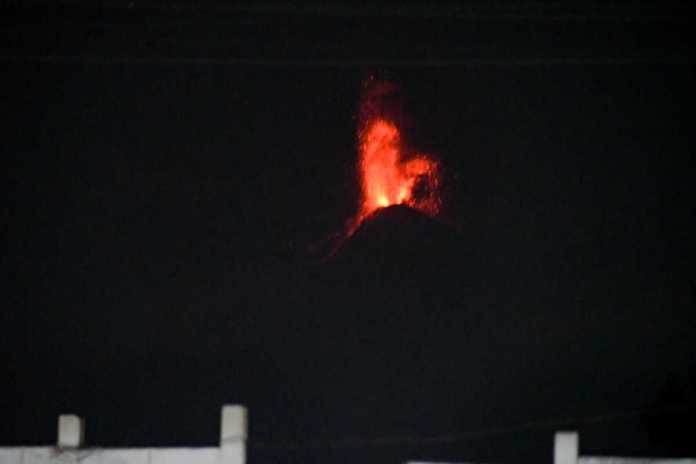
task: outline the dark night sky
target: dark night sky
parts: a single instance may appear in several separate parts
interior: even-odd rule
[[[288,6],[234,9],[207,1],[202,9],[171,9],[156,1],[129,8],[5,8],[1,68],[3,77],[1,255],[4,289],[0,344],[0,445],[52,443],[57,413],[75,412],[87,418],[87,442],[101,446],[216,444],[220,404],[239,401],[251,408],[251,462],[395,463],[412,458],[536,463],[549,457],[554,429],[579,428],[583,453],[696,455],[693,441],[677,430],[693,420],[696,384],[693,173],[694,68],[683,38],[691,20],[677,4],[613,3],[614,7],[479,6],[465,11],[427,8],[371,10],[330,7],[299,12]],[[331,260],[318,260],[317,252],[357,209],[356,131],[362,83],[371,74],[396,83],[404,112],[404,134],[410,145],[437,157],[444,169],[442,216],[434,221],[396,208],[369,224]],[[498,434],[469,435],[451,443],[427,443],[417,438],[510,429],[522,424],[530,427]],[[602,421],[577,421],[608,414]]]

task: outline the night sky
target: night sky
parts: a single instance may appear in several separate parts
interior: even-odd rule
[[[217,444],[220,405],[240,402],[250,409],[250,463],[400,463],[408,458],[496,462],[548,462],[555,429],[579,429],[583,454],[695,456],[696,448],[687,431],[696,409],[696,282],[694,278],[694,66],[684,36],[692,20],[680,4],[619,3],[561,8],[558,4],[469,4],[468,8],[308,6],[231,7],[208,1],[200,7],[162,2],[106,3],[97,10],[75,2],[61,8],[3,6],[1,186],[3,306],[0,315],[0,446],[54,443],[57,414],[69,412],[86,417],[88,444],[98,446],[197,446]],[[394,84],[407,145],[436,157],[442,168],[442,213],[434,219],[400,206],[382,211],[330,253],[358,206],[357,133],[361,97],[370,76]]]

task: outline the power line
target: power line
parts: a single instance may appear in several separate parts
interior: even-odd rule
[[[611,19],[615,20],[638,19],[682,19],[689,10],[689,2],[597,2],[574,5],[561,2],[472,2],[465,4],[445,4],[441,5],[415,2],[375,4],[354,4],[347,2],[324,3],[316,2],[231,2],[209,1],[184,2],[180,1],[145,1],[141,0],[119,1],[81,2],[75,0],[59,2],[58,7],[69,10],[132,12],[150,11],[171,14],[205,13],[216,14],[264,16],[305,16],[345,18],[350,17],[432,18],[437,17],[475,19],[579,19]],[[50,3],[38,2],[25,2],[23,9],[51,10]]]
[[[501,435],[568,426],[586,425],[601,423],[647,415],[674,412],[684,412],[696,410],[696,404],[682,404],[655,408],[648,408],[625,411],[612,412],[596,415],[532,421],[505,427],[497,427],[468,431],[429,435],[366,437],[347,437],[339,439],[323,440],[309,440],[302,442],[281,442],[251,441],[249,447],[264,450],[285,450],[289,451],[311,449],[362,448],[368,448],[388,446],[431,446],[444,445]]]
[[[652,64],[693,64],[693,58],[685,56],[661,57],[549,57],[505,58],[411,59],[382,60],[369,58],[340,60],[336,59],[302,60],[298,59],[268,59],[229,57],[212,57],[154,56],[148,57],[126,56],[72,55],[0,55],[0,62],[62,64],[85,64],[108,65],[114,64],[153,65],[230,65],[272,67],[328,67],[339,68],[369,66],[394,67],[437,67],[460,66],[533,66],[560,65],[629,65]]]

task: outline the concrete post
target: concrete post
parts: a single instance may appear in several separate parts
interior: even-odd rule
[[[79,417],[75,415],[60,415],[58,419],[58,435],[57,446],[60,448],[78,448],[84,445],[84,421]]]
[[[245,407],[240,405],[226,405],[222,406],[221,419],[220,444],[221,451],[222,463],[227,464],[245,464],[246,460],[247,417],[247,411]]]
[[[554,439],[554,464],[578,464],[579,446],[579,440],[578,433],[573,431],[563,431],[559,432],[556,432]]]

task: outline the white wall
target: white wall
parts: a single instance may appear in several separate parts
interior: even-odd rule
[[[84,422],[80,417],[73,415],[60,415],[58,422],[57,446],[29,447],[0,447],[0,464],[210,464],[246,464],[247,410],[241,405],[224,405],[221,412],[221,438],[219,447],[179,448],[123,448],[119,449],[93,448],[80,448],[85,436]]]
[[[14,448],[0,448],[0,464],[158,464],[245,464],[241,461],[224,460],[221,448],[214,447],[196,448],[136,448],[112,449],[90,448],[75,450],[62,450],[56,447],[18,447]]]

